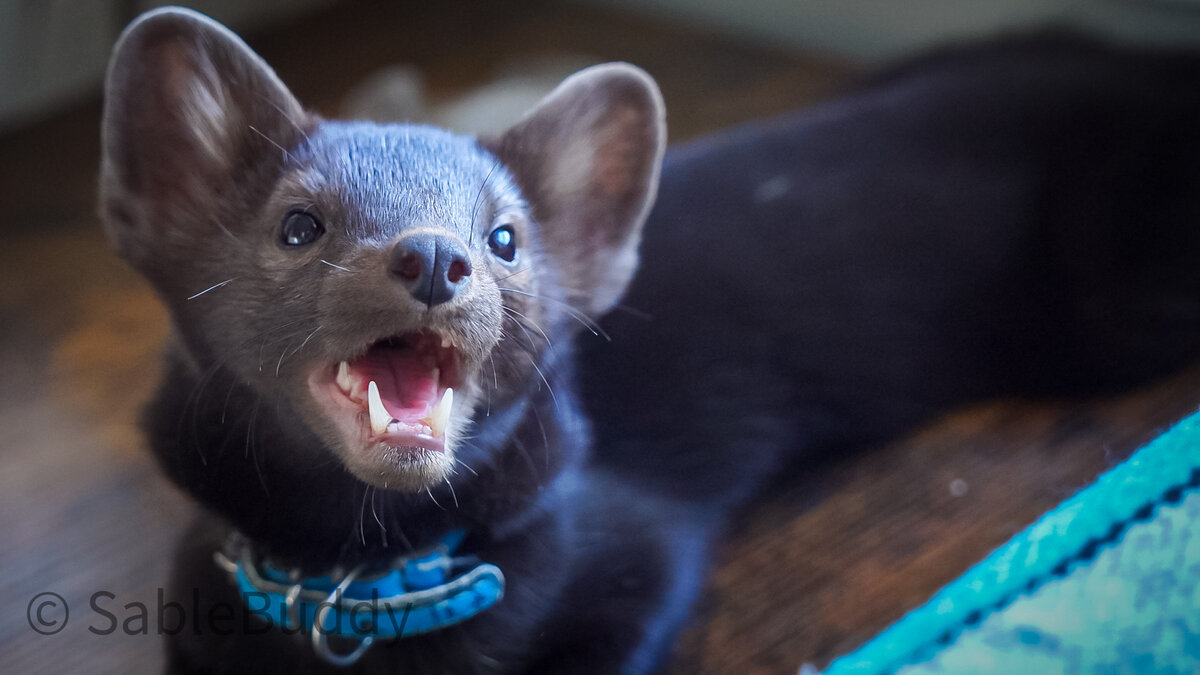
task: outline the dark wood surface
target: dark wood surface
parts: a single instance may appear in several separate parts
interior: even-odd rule
[[[157,474],[134,424],[138,408],[156,382],[159,348],[167,332],[166,315],[147,286],[112,255],[93,216],[99,104],[97,99],[0,141],[0,205],[5,216],[0,281],[0,501],[3,517],[0,532],[0,672],[139,672],[159,670],[162,658],[153,620],[156,590],[167,578],[172,548],[195,507]],[[694,621],[677,646],[673,673],[794,673],[803,662],[822,665],[893,621],[1034,519],[1200,403],[1200,369],[1119,397],[1081,402],[996,401],[958,412],[896,443],[801,472],[736,519]],[[435,100],[484,82],[493,64],[512,57],[566,50],[637,63],[653,73],[664,89],[673,140],[817,102],[851,82],[852,70],[836,62],[741,45],[695,30],[566,6],[499,3],[420,9],[349,3],[249,39],[308,104],[331,114],[348,88],[377,67],[406,62],[423,68]],[[97,590],[115,595],[105,606],[123,619],[137,612],[124,604],[142,602],[152,610],[149,635],[94,635],[87,628],[106,625],[87,605]],[[48,590],[62,595],[73,609],[66,628],[55,636],[32,632],[24,614],[32,597]]]

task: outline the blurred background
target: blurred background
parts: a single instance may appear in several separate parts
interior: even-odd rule
[[[740,42],[799,53],[818,53],[858,65],[875,64],[948,40],[959,40],[1023,26],[1050,23],[1077,26],[1132,41],[1181,44],[1200,42],[1200,0],[823,0],[582,0],[576,3],[613,14],[648,18],[684,28],[715,34]],[[149,0],[3,0],[0,4],[0,130],[12,130],[98,93],[110,47],[124,25],[140,12],[166,3]],[[321,12],[368,12],[376,10],[366,3],[343,0],[197,0],[186,5],[210,15],[239,32],[267,33]],[[547,3],[496,2],[490,11],[523,13]],[[347,48],[316,36],[297,36],[319,51]],[[467,3],[447,12],[459,15],[480,10]],[[402,13],[411,20],[420,20],[422,12],[411,2],[414,6]],[[470,31],[446,36],[452,42],[473,36]],[[397,29],[380,25],[381,33]]]
[[[158,2],[143,0],[0,0],[0,206],[3,210],[0,280],[0,641],[0,672],[157,672],[162,662],[153,611],[179,533],[193,515],[193,506],[159,476],[136,430],[137,411],[156,383],[159,349],[167,333],[166,316],[149,288],[109,252],[94,215],[101,83],[109,50],[123,25]],[[1200,45],[1200,0],[594,0],[579,2],[378,3],[330,0],[199,0],[187,4],[231,26],[270,62],[302,101],[322,114],[429,120],[467,132],[505,124],[570,71],[596,61],[628,60],[649,70],[664,90],[672,142],[827,100],[878,66],[935,45],[1050,23],[1067,24],[1138,44]],[[671,671],[679,673],[795,673],[805,662],[821,666],[871,636],[1165,426],[1200,405],[1200,373],[1194,369],[1119,398],[1066,402],[995,401],[956,413],[899,441],[835,464],[813,467],[737,518],[694,622],[678,644]],[[142,603],[152,610],[147,633],[94,635],[87,601],[99,590],[114,594],[109,607],[124,619],[126,603]],[[33,632],[24,613],[34,595],[55,591],[73,608],[60,634]]]

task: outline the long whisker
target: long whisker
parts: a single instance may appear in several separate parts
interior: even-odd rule
[[[551,386],[543,372],[538,366],[535,359],[530,355],[526,354],[531,364],[541,378],[542,382],[545,383],[546,387],[550,394],[556,411],[558,407],[558,404],[556,396]]]
[[[530,267],[522,267],[524,268],[519,268],[508,274],[495,280],[497,283],[502,282],[512,277],[527,271],[531,269]]]
[[[395,532],[400,538],[407,550],[412,551],[414,548],[410,541],[407,537],[403,530],[396,526],[394,522],[392,523],[395,528]]]
[[[475,220],[480,202],[489,181],[494,172],[500,165],[500,161],[498,158],[490,169],[481,185],[472,208],[470,223],[471,230],[469,236],[468,246],[472,245],[475,228]]]
[[[534,418],[538,425],[540,430],[543,442],[543,454],[546,472],[549,472],[549,452],[550,454],[548,438],[545,427],[535,406],[531,408]]]
[[[226,415],[231,397],[237,386],[237,381],[234,380],[229,387],[223,402],[220,419],[220,425],[225,425]]]
[[[247,125],[249,129],[277,148],[282,152],[285,159],[290,162],[293,161],[292,157],[288,150],[252,125]]]
[[[433,503],[440,509],[444,511],[445,509],[437,501],[432,494],[431,490],[427,486],[425,490]]]
[[[304,137],[306,141],[311,142],[311,139],[302,127],[277,104],[267,96],[259,94],[260,99],[267,103],[277,111]]]
[[[286,345],[282,351],[275,370],[275,376],[278,377],[280,373],[281,366],[286,357],[287,356],[292,355],[293,356],[303,349],[315,334],[323,328],[323,324],[322,324],[308,334],[306,338],[302,341],[300,345],[289,353]]]
[[[514,319],[514,321],[523,332],[529,345],[530,352],[536,352],[537,348],[528,330],[522,322],[518,319]],[[508,307],[501,306],[502,309],[507,311]],[[507,333],[502,327],[502,332]]]
[[[247,429],[246,447],[246,451],[251,459],[260,484],[265,494],[269,496],[270,493],[260,466],[258,458],[257,446],[253,442],[253,437],[256,429],[257,419],[261,402],[260,396],[255,403]]]
[[[476,450],[480,455],[480,460],[490,468],[494,469],[496,466],[496,459],[494,455],[485,451],[477,445],[464,438],[465,439],[459,439],[458,444],[463,447]],[[469,471],[470,469],[474,474],[474,470],[467,467]]]
[[[553,302],[560,305],[567,311],[570,316],[578,321],[587,328],[595,335],[602,337],[607,341],[611,342],[612,338],[602,329],[596,321],[571,305],[563,301],[553,298],[515,289],[500,287],[498,290],[525,296],[531,298]]]
[[[303,349],[315,334],[323,328],[323,324],[320,325],[309,334],[297,349],[292,352],[293,355]]]
[[[514,446],[519,450],[527,465],[531,474],[535,479],[539,479],[540,476],[531,454],[526,446],[517,437],[512,440]]]
[[[460,459],[454,457],[454,461],[458,464],[464,467],[467,471],[471,472],[474,476],[478,477],[478,473],[470,466]]]
[[[236,279],[236,277],[234,277],[213,285],[185,299],[188,301],[192,300],[218,288],[222,287],[230,283]]]
[[[370,485],[364,486],[363,495],[360,505],[360,511],[358,519],[359,523],[359,532],[361,545],[362,544],[365,548],[366,544],[364,523],[365,519],[365,508],[370,487]]]
[[[619,311],[642,320],[647,321],[653,320],[653,316],[649,313],[630,306],[618,303],[612,306],[613,311]]]
[[[382,544],[385,549],[388,545],[387,538],[387,529],[380,518],[376,510],[375,497],[378,491],[378,490],[375,486],[371,486],[371,497],[370,499],[372,516],[379,527],[381,534]]]
[[[240,252],[248,249],[242,243],[242,241],[220,221],[220,219],[216,217],[211,217],[210,221],[226,235],[234,244],[238,245],[238,248],[233,250]]]
[[[501,304],[501,309],[517,316],[531,324],[534,329],[542,335],[546,342],[548,347],[553,348],[553,343],[544,330],[534,321],[524,314],[510,307]],[[525,324],[522,322],[518,321],[523,328]]]
[[[207,456],[201,448],[198,437],[197,417],[205,391],[214,380],[217,374],[225,364],[227,359],[223,358],[216,361],[208,367],[199,379],[185,402],[180,416],[177,433],[182,442],[184,428],[188,421],[189,416],[191,417],[193,437],[193,446],[196,450],[202,463],[207,466]],[[263,330],[247,338],[238,344],[238,349],[259,337],[285,328],[299,322],[293,321],[278,326],[274,326]],[[235,379],[226,395],[225,406],[222,410],[222,424],[230,395],[237,383]]]
[[[202,464],[207,466],[207,456],[200,447],[196,423],[198,412],[206,390],[228,359],[223,357],[210,365],[201,376],[185,401],[180,417],[177,430],[178,436],[182,442],[185,425],[190,415],[192,421],[193,445],[197,451]],[[238,344],[238,349],[259,337],[285,328],[299,322],[293,321],[277,326],[270,327],[250,336]],[[224,425],[225,415],[230,397],[237,384],[236,378],[231,384],[223,405],[221,420]]]
[[[494,356],[494,351],[489,351],[488,355],[490,360],[493,372],[493,388],[488,388],[488,402],[485,417],[490,417],[493,389],[499,389],[498,380],[498,376]]]
[[[192,447],[196,450],[202,465],[208,466],[207,457],[199,441],[197,422],[200,404],[205,390],[218,372],[222,362],[218,361],[204,372],[185,401],[177,426],[177,436],[182,444],[185,426],[190,415],[192,423]]]
[[[267,344],[277,342],[281,340],[291,340],[291,334],[274,340],[264,339],[259,348],[259,358],[258,369],[260,373],[262,370],[263,353]],[[287,327],[300,323],[300,318],[269,330],[265,330],[258,334],[264,336]]]

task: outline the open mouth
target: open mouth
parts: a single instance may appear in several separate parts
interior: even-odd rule
[[[359,356],[321,369],[314,377],[314,387],[323,392],[332,415],[351,416],[369,444],[377,443],[401,450],[444,452],[455,389],[458,385],[460,354],[446,338],[428,330],[379,340]]]

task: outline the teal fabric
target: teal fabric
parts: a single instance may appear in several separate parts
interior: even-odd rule
[[[900,669],[903,675],[930,675],[934,673],[1020,673],[1027,674],[1082,673],[1157,673],[1181,675],[1200,672],[1200,561],[1200,492],[1190,492],[1180,505],[1163,505],[1151,521],[1134,524],[1117,545],[1102,550],[1091,564],[1078,567],[1066,577],[1050,581],[1040,590],[985,618],[978,627],[963,632],[958,639],[924,663]]]
[[[858,650],[834,661],[825,672],[829,675],[848,673],[1069,673],[1200,673],[1200,490],[1200,416],[1190,416],[1048,514]]]

